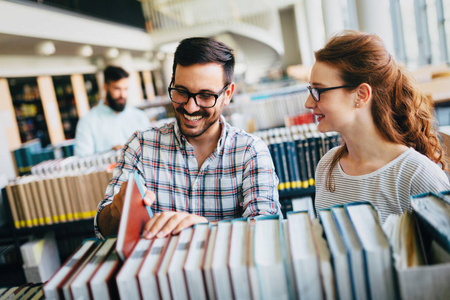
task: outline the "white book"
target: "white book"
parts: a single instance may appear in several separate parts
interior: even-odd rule
[[[313,205],[313,201],[311,196],[307,196],[303,197],[291,198],[292,207],[292,211],[296,212],[297,211],[308,211],[309,214],[311,218],[312,219],[316,217],[315,214]]]
[[[352,289],[350,272],[349,263],[345,246],[344,245],[332,216],[331,211],[327,209],[328,210],[319,210],[319,215],[331,254],[332,258],[335,283],[336,289],[336,293],[339,299],[352,299]]]
[[[396,299],[396,291],[394,283],[394,278],[391,249],[389,242],[380,224],[377,212],[373,206],[369,203],[357,203],[345,206],[352,223],[363,248],[366,268],[366,277],[368,282],[368,286],[371,299]]]
[[[313,234],[315,242],[316,242],[317,252],[319,256],[319,262],[322,280],[322,284],[325,296],[325,299],[336,299],[336,290],[334,282],[334,277],[332,267],[331,256],[327,241],[325,239],[323,233],[323,229],[318,218],[313,218],[315,219],[311,219],[312,229]]]
[[[213,225],[210,229],[210,232],[208,240],[207,245],[204,261],[202,268],[203,274],[204,274],[205,282],[208,298],[208,299],[215,300],[216,298],[211,268],[215,242],[216,238],[217,229],[217,225]]]
[[[179,235],[171,236],[169,242],[168,246],[157,272],[158,283],[159,285],[161,298],[164,300],[168,300],[172,299],[169,280],[168,279],[168,268],[174,252],[178,241]]]
[[[156,271],[158,266],[162,259],[168,244],[169,238],[165,237],[163,238],[155,238],[145,258],[139,271],[138,278],[141,289],[142,298],[145,300],[160,299],[159,290]]]
[[[99,250],[98,250],[87,264],[74,280],[70,286],[74,299],[90,299],[90,293],[88,283],[89,279],[93,276],[94,273],[103,262],[112,250],[115,245],[116,238],[109,238],[104,242]]]
[[[228,259],[230,248],[231,222],[227,221],[222,221],[217,223],[217,230],[213,256],[212,258],[211,269],[214,285],[215,290],[217,299],[233,299],[232,290],[228,268]]]
[[[58,270],[43,287],[46,299],[60,299],[60,290],[64,280],[72,273],[73,273],[75,268],[79,266],[83,260],[95,244],[94,240],[86,240],[72,255]]]
[[[118,298],[117,283],[116,285],[115,277],[118,272],[121,265],[117,252],[113,248],[113,250],[102,264],[89,282],[92,294],[94,300],[106,300]]]
[[[354,299],[368,299],[367,286],[365,278],[365,270],[362,247],[358,239],[347,214],[343,206],[334,206],[330,208],[341,238],[344,243],[349,261],[350,273],[352,284],[352,292]]]
[[[230,250],[228,264],[233,289],[234,299],[251,299],[251,291],[248,273],[247,263],[248,259],[247,238],[248,240],[248,221],[245,219],[238,219],[232,221],[230,244]]]
[[[167,271],[171,289],[172,297],[175,300],[179,300],[188,299],[188,292],[184,275],[183,268],[186,258],[191,240],[193,229],[190,227],[185,229],[180,232],[177,245],[174,252]]]
[[[302,212],[295,212],[287,215],[289,231],[290,249],[292,257],[292,261],[296,282],[297,290],[300,298],[307,299],[322,299],[324,298],[318,251],[316,247],[314,237],[312,231],[312,227],[309,215],[307,211]]]
[[[191,242],[184,266],[183,270],[184,270],[185,277],[190,299],[207,300],[206,287],[204,281],[202,270],[202,266],[205,254],[206,248],[206,244],[208,240],[209,232],[209,224],[205,223],[202,223],[194,225],[194,231],[192,237]]]
[[[285,245],[286,253],[287,265],[288,269],[287,269],[289,281],[290,294],[291,294],[293,299],[299,299],[298,295],[297,290],[295,283],[295,278],[292,260],[292,256],[290,248],[289,230],[288,221],[287,219],[283,219],[282,222],[283,232],[283,236]]]
[[[95,248],[92,252],[90,252],[86,258],[76,270],[70,275],[68,280],[66,281],[62,287],[63,295],[64,295],[64,299],[69,300],[75,299],[72,294],[71,289],[70,287],[72,283],[78,275],[92,258],[99,249],[102,246],[103,242],[100,242]]]
[[[281,223],[280,218],[271,216],[269,217],[261,217],[255,219],[254,250],[254,255],[255,263],[258,274],[261,295],[265,298],[270,299],[290,299],[287,274],[285,267],[285,254]]]
[[[254,254],[255,253],[254,248],[254,236],[255,228],[254,224],[249,224],[249,232],[247,244],[248,244],[248,262],[247,260],[248,272],[249,280],[251,289],[252,299],[261,299],[261,296],[259,286],[258,276],[255,263]]]
[[[152,242],[152,240],[142,238],[138,242],[131,254],[125,262],[123,266],[117,275],[116,280],[119,293],[121,299],[140,299],[140,292],[139,285],[137,277],[138,271],[147,252]]]

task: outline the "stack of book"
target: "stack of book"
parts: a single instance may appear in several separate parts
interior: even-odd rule
[[[19,177],[12,181],[5,187],[7,199],[10,206],[15,228],[30,227],[90,218],[94,217],[99,202],[103,199],[105,190],[112,176],[111,162],[116,160],[115,152],[108,156],[96,156],[88,158],[82,158],[72,157],[45,161],[32,168],[33,175]]]
[[[0,299],[14,299],[33,300],[37,300],[44,299],[44,294],[42,288],[43,284],[41,283],[34,284],[30,283],[27,283],[19,286],[7,287],[0,288]]]
[[[299,189],[305,189],[315,185],[315,169],[319,161],[324,154],[332,148],[339,145],[339,134],[332,132],[322,133],[317,130],[316,124],[311,123],[287,127],[277,128],[264,131],[259,131],[254,133],[266,142],[269,148],[275,166],[275,170],[279,179],[278,190],[285,191]]]
[[[322,225],[318,219],[312,219],[307,211],[290,212],[285,220],[277,216],[261,216],[254,219],[238,219],[231,221],[222,221],[215,224],[203,223],[184,230],[178,235],[149,240],[140,237],[135,231],[121,231],[120,227],[136,226],[141,228],[148,216],[133,217],[135,210],[146,211],[141,198],[136,196],[137,205],[129,217],[123,216],[119,229],[119,236],[101,241],[88,240],[84,242],[43,287],[47,299],[139,299],[291,299],[300,298],[307,299],[362,298],[393,299],[397,297],[397,288],[392,261],[391,248],[378,220],[377,212],[372,205],[366,202],[337,207],[321,212]],[[133,239],[120,237],[124,233],[134,235]],[[131,200],[125,196],[124,205]],[[130,249],[125,245],[130,243],[134,246]]]
[[[19,247],[20,249],[23,262],[23,267],[26,279],[29,282],[45,282],[56,272],[60,265],[57,243],[53,232],[47,232],[43,238],[33,238]]]
[[[14,150],[13,153],[15,161],[19,176],[29,174],[32,167],[42,162],[59,158],[63,158],[73,156],[74,152],[74,139],[64,141],[64,142],[42,148],[40,139],[34,139],[22,144],[19,148]]]
[[[243,93],[235,96],[234,101],[224,108],[224,115],[229,116],[235,114],[239,114],[244,116],[248,119],[254,120],[254,127],[258,130],[263,130],[276,127],[284,126],[286,121],[286,117],[297,116],[311,111],[305,108],[305,103],[309,95],[306,85],[295,85],[297,86],[284,87],[277,89],[254,93]]]
[[[429,193],[420,194],[412,197],[411,202],[412,214],[407,212],[400,216],[390,215],[383,226],[391,242],[394,253],[394,260],[402,299],[448,299],[450,292],[448,281],[450,277],[450,191],[444,191],[439,194]]]
[[[446,299],[450,293],[448,282],[450,267],[449,247],[450,209],[445,195],[425,194],[412,197],[413,217],[409,214],[387,220],[392,226],[382,229],[376,209],[368,202],[357,202],[318,211],[320,217],[312,220],[307,211],[291,212],[285,220],[275,216],[261,216],[254,219],[238,219],[231,221],[222,221],[215,224],[203,223],[184,230],[178,235],[149,240],[142,238],[135,231],[149,218],[138,190],[139,181],[135,181],[128,189],[124,205],[130,205],[142,212],[138,218],[123,216],[120,225],[131,238],[111,237],[103,241],[86,239],[41,289],[47,299],[278,299],[419,299],[429,298]],[[2,291],[12,294],[18,287]],[[420,265],[412,268],[411,263]],[[411,235],[417,229],[417,236]]]

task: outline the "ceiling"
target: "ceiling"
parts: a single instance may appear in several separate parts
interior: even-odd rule
[[[19,55],[32,56],[39,55],[36,49],[38,44],[44,41],[48,41],[50,39],[43,39],[31,37],[12,35],[0,33],[0,55]],[[53,40],[56,50],[54,56],[77,56],[79,47],[83,45],[78,43]],[[90,45],[93,50],[93,56],[105,55],[105,53],[110,47]],[[134,50],[126,49],[128,51],[133,55],[142,55],[143,52]],[[119,51],[124,49],[117,48]]]

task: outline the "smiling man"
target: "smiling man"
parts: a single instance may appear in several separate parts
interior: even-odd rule
[[[221,114],[224,106],[229,104],[235,88],[233,80],[234,68],[234,53],[227,45],[210,38],[189,38],[180,42],[175,53],[172,78],[168,91],[175,112],[176,122],[142,132],[136,132],[125,147],[106,192],[104,200],[100,203],[95,221],[96,234],[100,238],[117,233],[122,207],[127,178],[130,172],[137,170],[147,189],[145,202],[152,207],[155,216],[146,224],[143,234],[147,238],[168,236],[197,223],[244,217],[252,217],[263,214],[281,214],[277,188],[278,182],[268,148],[259,138],[229,125]]]
[[[108,151],[112,149],[121,149],[130,136],[137,130],[142,130],[150,127],[150,121],[143,111],[127,105],[127,99],[129,84],[129,73],[122,68],[115,66],[108,66],[104,71],[104,78],[105,82],[104,87],[106,94],[106,99],[102,100],[85,115],[77,124],[75,140],[75,155],[80,156],[84,156]]]

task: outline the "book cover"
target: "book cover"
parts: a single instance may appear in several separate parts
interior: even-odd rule
[[[149,240],[143,238],[138,241],[131,254],[124,263],[123,267],[121,269],[117,275],[116,280],[120,297],[122,299],[141,299],[141,295],[139,283],[138,278],[138,272],[147,253],[153,240]]]
[[[58,270],[45,284],[43,288],[46,299],[63,299],[64,297],[62,289],[63,284],[68,280],[70,276],[74,274],[88,256],[94,249],[96,247],[95,240],[85,240],[77,249]]]
[[[346,212],[343,205],[337,205],[330,208],[332,216],[340,236],[344,244],[348,258],[352,288],[352,294],[354,299],[368,299],[367,283],[365,279],[366,270],[364,262],[362,247],[354,229]]]
[[[171,293],[174,299],[188,299],[189,297],[185,277],[183,272],[183,268],[185,263],[193,232],[193,228],[190,227],[185,229],[180,232],[177,244],[169,265],[167,271],[171,289]]]
[[[290,249],[295,277],[295,281],[300,298],[307,299],[324,299],[324,295],[319,256],[315,239],[312,230],[311,222],[308,211],[302,211],[298,212],[291,212],[287,214],[289,233]]]
[[[345,246],[340,236],[336,225],[331,213],[330,209],[323,209],[318,211],[320,220],[322,224],[324,233],[330,250],[333,267],[335,285],[336,289],[336,293],[339,299],[352,299],[352,288],[349,264]]]
[[[213,254],[212,255],[211,270],[214,286],[216,297],[219,299],[232,299],[232,290],[228,268],[228,260],[230,248],[231,221],[219,221],[217,225],[217,230]]]
[[[126,189],[122,211],[117,238],[116,249],[119,256],[123,261],[130,256],[130,255],[141,236],[142,231],[145,225],[150,219],[149,211],[144,204],[143,199],[143,188],[138,188],[141,184],[140,180],[136,171],[134,172],[130,172]]]
[[[250,299],[251,297],[250,283],[248,279],[247,259],[248,253],[247,245],[248,231],[248,219],[236,219],[231,221],[231,229],[230,246],[228,262],[228,267],[230,274],[232,290],[235,299],[241,298],[242,299]]]
[[[202,223],[194,225],[194,230],[188,252],[185,263],[183,268],[190,299],[207,299],[206,288],[202,271],[202,265],[205,255],[206,248],[209,234],[209,223]]]
[[[290,290],[287,271],[286,254],[284,247],[283,233],[280,216],[259,216],[255,218],[254,247],[254,257],[257,274],[258,274],[260,294],[269,299],[290,299],[289,289]]]
[[[345,209],[362,247],[364,256],[365,274],[369,296],[373,299],[393,299],[397,298],[397,291],[395,281],[391,248],[388,240],[383,230],[379,221],[378,214],[374,206],[369,202],[355,202],[344,205]]]
[[[152,243],[150,248],[146,255],[142,264],[138,272],[138,279],[141,290],[142,299],[145,300],[160,299],[160,294],[157,277],[157,270],[159,265],[160,265],[166,251],[170,237],[165,237],[163,238],[155,238]]]

